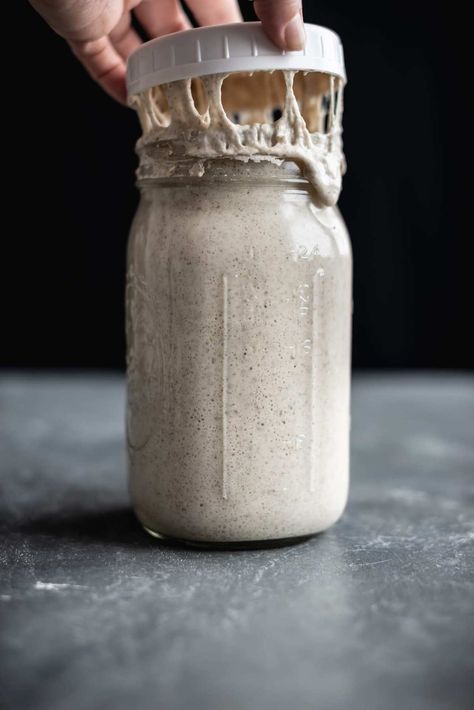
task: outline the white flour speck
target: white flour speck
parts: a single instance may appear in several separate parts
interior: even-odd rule
[[[49,582],[35,581],[34,589],[38,590],[55,591],[59,591],[67,589],[85,589],[86,587],[82,585],[71,584],[65,583],[55,583]]]

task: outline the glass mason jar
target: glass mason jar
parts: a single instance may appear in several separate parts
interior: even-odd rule
[[[336,206],[343,164],[340,136],[344,71],[340,41],[331,31],[308,24],[306,52],[285,57],[268,41],[258,23],[193,30],[155,40],[139,50],[128,77],[144,133],[138,145],[140,202],[130,235],[127,280],[128,405],[127,426],[131,499],[138,518],[150,534],[200,545],[246,546],[304,537],[326,529],[340,517],[346,503],[348,487],[351,293],[351,252],[347,230]],[[193,70],[203,78],[200,84],[189,78],[191,57],[198,57]],[[204,75],[205,56],[222,73]],[[281,74],[262,71],[269,62],[272,68],[285,64]],[[223,73],[231,66],[248,74]],[[261,71],[247,73],[258,60]],[[298,67],[315,69],[314,73],[297,72]]]
[[[140,181],[141,202],[133,225],[129,248],[127,299],[128,375],[128,441],[130,457],[130,488],[134,509],[145,528],[156,535],[207,543],[258,541],[304,536],[326,529],[340,517],[346,503],[348,482],[351,289],[351,252],[347,232],[337,207],[318,208],[312,187],[294,163],[279,168],[270,163],[250,164],[229,160],[207,165],[204,176]]]

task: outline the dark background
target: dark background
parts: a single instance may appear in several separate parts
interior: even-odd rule
[[[471,195],[472,115],[469,111],[467,18],[458,17],[450,4],[396,1],[355,3],[335,0],[328,2],[305,2],[305,20],[329,26],[342,35],[349,80],[345,98],[344,142],[349,167],[340,204],[351,234],[354,253],[354,363],[355,367],[468,368],[473,364],[470,297],[471,264],[466,253],[471,240]],[[125,250],[128,230],[136,205],[134,144],[139,132],[134,112],[115,104],[88,77],[62,40],[56,36],[25,2],[14,4],[11,30],[16,52],[3,64],[8,88],[4,97],[4,177],[11,186],[4,209],[3,252],[1,262],[2,331],[0,365],[14,367],[124,367],[123,299]],[[247,19],[254,19],[250,3],[240,3]]]

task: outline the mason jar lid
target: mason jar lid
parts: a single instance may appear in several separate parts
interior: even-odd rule
[[[183,79],[197,77],[216,73],[247,72],[266,70],[295,70],[323,72],[338,76],[345,82],[346,78],[342,44],[337,34],[331,30],[317,25],[305,23],[306,41],[304,50],[298,51],[284,51],[277,47],[265,34],[260,22],[245,22],[197,28],[160,37],[143,44],[129,57],[127,67],[127,86],[129,96],[158,85]]]

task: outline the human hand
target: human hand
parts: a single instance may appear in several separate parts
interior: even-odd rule
[[[31,4],[57,33],[66,39],[72,50],[92,77],[113,97],[122,103],[126,102],[126,59],[143,42],[131,24],[132,12],[150,38],[188,29],[191,25],[184,12],[179,0],[30,0]],[[304,42],[304,31],[302,20],[301,0],[255,0],[254,9],[269,37],[283,49],[291,50],[302,49]],[[237,0],[187,0],[186,4],[200,25],[212,25],[241,21],[241,16]]]

